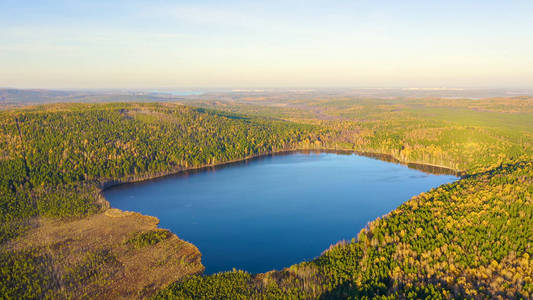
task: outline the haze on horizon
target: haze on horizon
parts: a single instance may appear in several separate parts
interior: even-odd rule
[[[387,86],[448,87],[514,87],[533,88],[533,0],[413,1],[371,0],[349,1],[174,1],[28,1],[3,0],[0,5],[0,86],[23,88],[146,88],[169,87],[280,87],[299,86],[322,87],[350,86],[365,87]]]

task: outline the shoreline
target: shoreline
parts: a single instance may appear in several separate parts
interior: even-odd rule
[[[204,164],[196,167],[180,168],[161,173],[142,176],[135,178],[129,177],[124,179],[104,181],[99,183],[100,193],[103,198],[103,192],[108,189],[116,186],[139,183],[146,181],[155,180],[161,178],[179,175],[183,173],[193,171],[197,172],[209,169],[214,169],[247,162],[270,156],[287,155],[297,153],[327,153],[351,155],[353,154],[379,160],[398,164],[426,173],[438,175],[452,175],[461,178],[465,176],[466,172],[442,166],[424,163],[406,162],[400,160],[389,154],[385,154],[376,152],[361,151],[350,149],[316,148],[316,149],[295,148],[262,153],[213,164]]]
[[[139,178],[111,181],[106,181],[100,184],[100,190],[98,193],[99,202],[103,203],[101,214],[111,209],[116,209],[123,212],[128,212],[115,208],[113,208],[108,200],[104,197],[104,191],[110,188],[124,185],[135,184],[172,176],[178,176],[187,172],[201,172],[206,170],[226,167],[237,164],[241,164],[258,159],[270,156],[290,155],[296,153],[305,153],[309,154],[314,153],[318,154],[323,153],[331,153],[343,155],[357,155],[379,160],[403,165],[409,168],[418,170],[422,172],[433,174],[444,174],[456,176],[461,180],[467,172],[454,170],[450,168],[428,164],[413,163],[401,161],[389,154],[357,151],[352,149],[333,149],[329,148],[311,149],[306,149],[297,148],[293,149],[288,149],[263,153],[223,162],[198,166],[189,168],[183,168],[155,174],[143,176]],[[198,249],[198,251],[202,254],[195,244],[190,241],[184,240],[175,233],[169,230],[171,234],[180,240],[189,243]],[[156,217],[142,214],[139,212],[134,212],[144,216],[148,216],[157,219],[156,227],[159,228],[159,219]],[[430,171],[440,171],[436,173]],[[203,271],[201,274],[205,275]]]

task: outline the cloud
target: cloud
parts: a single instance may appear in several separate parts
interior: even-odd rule
[[[19,27],[3,28],[1,31],[4,40],[0,48],[0,52],[8,52],[24,54],[36,53],[63,53],[67,52],[72,53],[83,51],[90,49],[107,49],[111,52],[133,46],[138,48],[153,43],[170,43],[185,39],[192,36],[186,33],[158,31],[135,32],[119,29],[84,28],[45,26],[17,26]]]
[[[246,27],[263,23],[260,16],[247,12],[226,8],[222,8],[202,6],[176,5],[169,6],[156,7],[147,12],[143,12],[143,14],[147,14],[153,17],[171,18],[176,21],[192,25],[205,25],[228,26],[232,27],[236,26],[241,27]]]
[[[187,34],[179,33],[150,33],[145,35],[147,35],[147,36],[158,39],[163,40],[169,40],[183,38],[188,37],[188,35]]]

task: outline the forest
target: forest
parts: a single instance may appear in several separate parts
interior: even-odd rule
[[[307,299],[370,298],[385,299],[408,298],[446,299],[455,298],[532,298],[533,293],[533,102],[530,98],[496,98],[479,101],[430,99],[331,99],[295,100],[286,106],[248,102],[221,104],[208,101],[183,104],[171,103],[54,104],[8,109],[0,112],[0,293],[6,298],[140,298],[151,297],[165,299],[247,299],[294,298]],[[104,221],[117,227],[129,217],[135,225],[141,216],[130,214],[123,218],[103,218],[115,214],[101,194],[102,189],[113,184],[136,181],[261,155],[298,149],[347,150],[389,155],[403,163],[416,163],[446,167],[465,173],[461,180],[434,189],[410,199],[389,214],[370,223],[350,241],[339,241],[313,260],[262,274],[251,274],[240,270],[204,276],[197,249],[165,231],[156,228],[156,220],[144,219],[147,224],[123,231],[107,244],[99,241],[97,235],[62,239],[58,229],[74,232],[89,223],[106,230]],[[126,283],[135,264],[126,258],[148,256],[150,252],[157,253],[151,273],[156,280],[118,288],[120,280]],[[176,264],[160,271],[170,259]],[[169,255],[169,250],[180,254],[178,259]],[[51,238],[38,240],[44,231]]]
[[[493,170],[465,177],[463,180],[434,189],[411,199],[387,215],[372,222],[351,241],[343,241],[329,248],[319,258],[278,271],[255,275],[240,271],[221,273],[209,276],[195,276],[173,284],[156,295],[158,299],[184,299],[213,298],[232,299],[309,298],[332,299],[447,299],[452,298],[463,299],[508,298],[529,299],[533,294],[533,263],[532,259],[533,213],[532,199],[533,185],[533,162],[522,162],[514,164],[506,164]]]

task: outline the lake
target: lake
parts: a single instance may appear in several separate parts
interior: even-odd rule
[[[393,210],[402,203],[422,192],[457,179],[454,175],[435,175],[426,173],[397,164],[353,154],[315,153],[295,153],[262,157],[235,164],[187,172],[139,183],[119,185],[105,190],[104,194],[112,207],[154,216],[160,219],[160,227],[169,229],[180,238],[196,245],[202,253],[202,262],[208,274],[237,268],[255,273],[278,269],[318,256],[332,244],[344,239],[349,240],[371,221]]]

